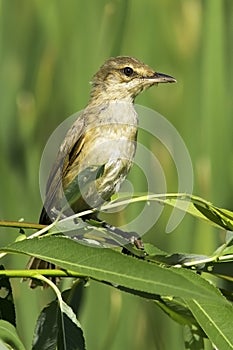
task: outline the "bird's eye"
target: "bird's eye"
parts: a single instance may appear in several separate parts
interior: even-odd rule
[[[134,73],[133,69],[130,67],[125,67],[123,70],[124,74],[129,77],[130,76]]]

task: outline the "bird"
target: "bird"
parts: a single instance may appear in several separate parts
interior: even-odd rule
[[[137,145],[137,134],[139,122],[139,118],[134,107],[135,98],[143,91],[159,83],[173,83],[177,80],[169,75],[158,72],[137,59],[129,56],[118,56],[107,59],[97,72],[92,79],[90,96],[88,104],[75,121],[68,131],[60,147],[47,181],[45,200],[39,220],[40,224],[49,225],[56,219],[59,212],[65,217],[93,208],[98,208],[104,203],[110,201],[112,195],[117,192],[132,167]],[[34,269],[54,268],[54,265],[32,256],[27,268]],[[37,282],[32,279],[29,285],[33,288],[37,286]]]

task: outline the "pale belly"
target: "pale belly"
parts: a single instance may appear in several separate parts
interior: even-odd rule
[[[130,139],[123,137],[121,132],[121,137],[108,138],[99,136],[91,140],[91,146],[87,141],[85,144],[80,155],[79,160],[73,173],[80,174],[84,174],[84,177],[80,177],[81,181],[79,181],[79,188],[81,192],[82,204],[84,200],[88,207],[97,207],[109,200],[114,193],[118,191],[120,186],[125,179],[132,165],[134,156],[136,149],[136,127],[134,133]],[[80,199],[74,206],[74,210],[80,210]],[[94,173],[95,178],[92,177]]]

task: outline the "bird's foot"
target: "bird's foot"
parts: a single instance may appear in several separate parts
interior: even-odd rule
[[[145,256],[144,245],[142,240],[138,233],[134,232],[130,232],[124,231],[120,229],[105,222],[102,222],[102,226],[111,232],[115,234],[120,236],[126,243],[123,247],[123,248],[122,252],[127,254],[130,255],[135,255],[140,257],[144,257]]]

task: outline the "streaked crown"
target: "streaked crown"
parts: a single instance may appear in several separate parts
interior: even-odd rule
[[[101,96],[110,99],[128,99],[132,100],[143,90],[158,83],[171,82],[175,82],[176,80],[170,76],[160,73],[155,72],[151,67],[134,58],[126,56],[117,56],[119,57],[109,59],[101,66],[99,70],[94,76],[92,80],[92,87],[91,97],[93,98]]]

